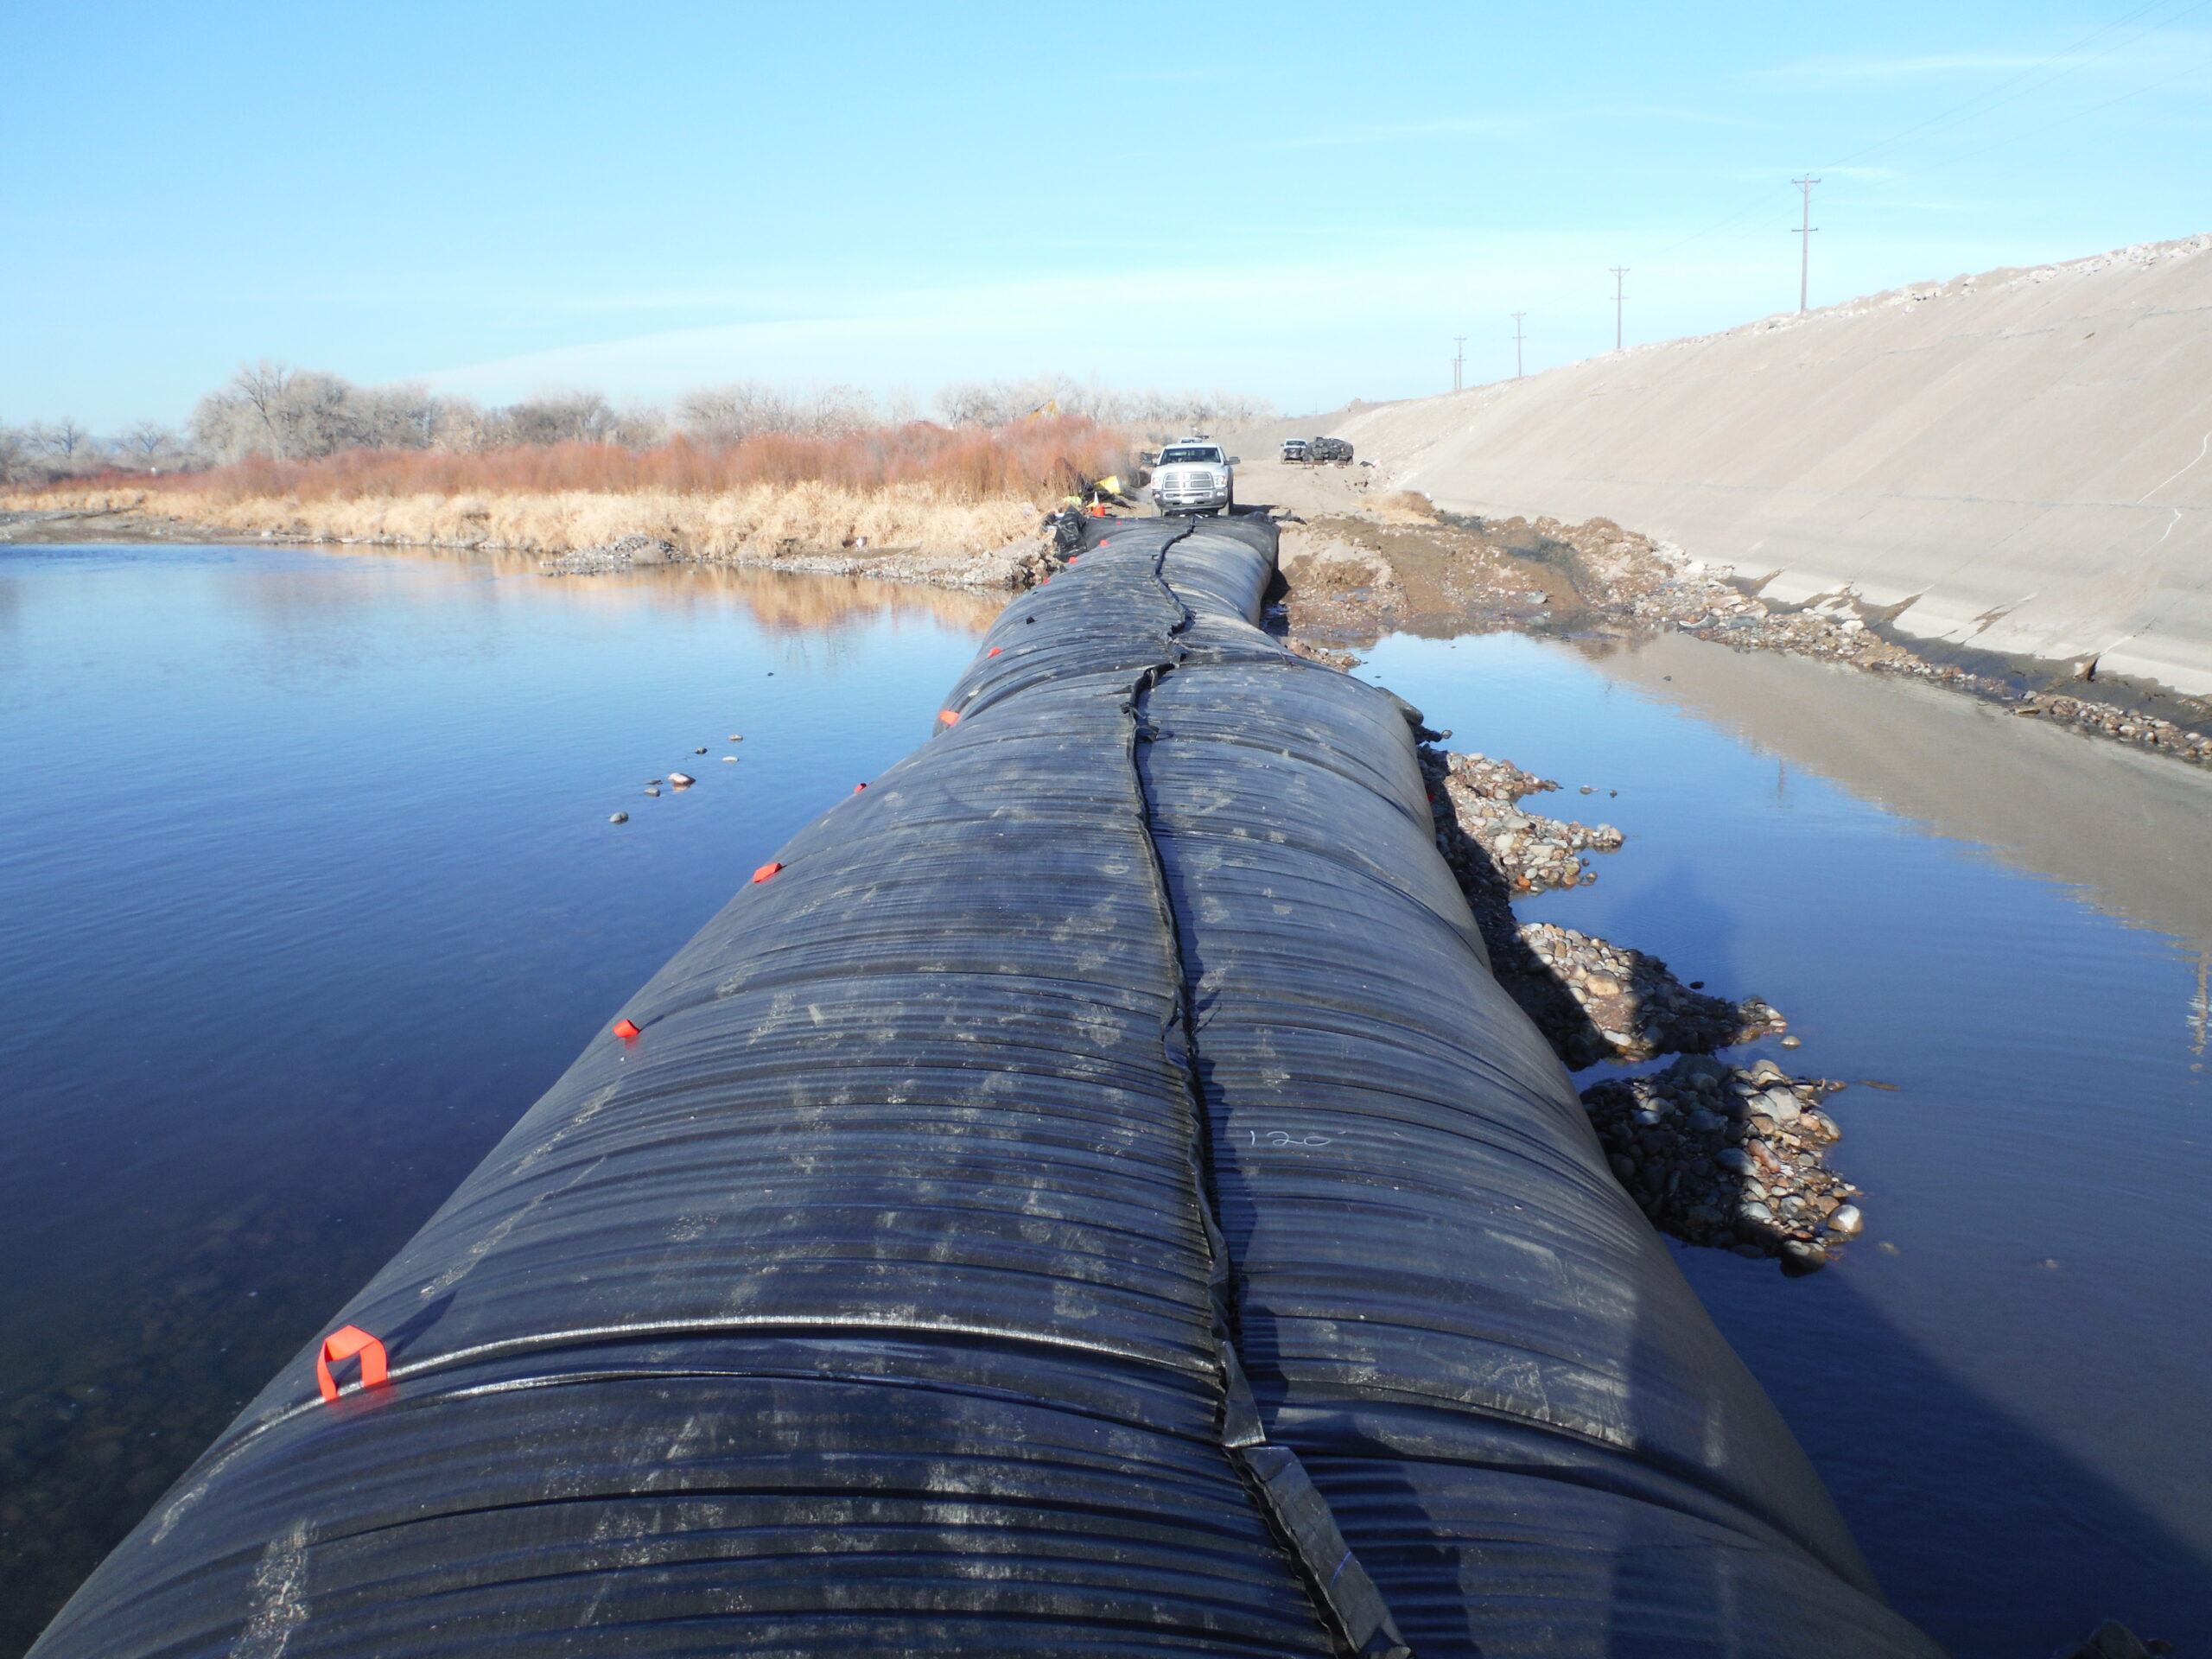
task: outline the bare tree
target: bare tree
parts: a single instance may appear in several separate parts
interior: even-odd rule
[[[749,381],[695,390],[678,400],[677,423],[689,434],[715,442],[734,442],[760,434],[778,433],[832,435],[876,425],[879,417],[873,398],[862,389],[835,385],[798,393]]]
[[[375,448],[420,449],[432,447],[439,423],[439,406],[426,385],[416,381],[365,389],[347,388],[346,428],[352,446]]]
[[[321,371],[297,371],[267,360],[238,372],[229,387],[200,400],[191,422],[196,445],[213,460],[228,461],[257,454],[280,460],[312,458],[376,442],[379,420],[391,426],[377,396],[363,393],[340,377]]]
[[[982,382],[956,382],[939,389],[934,401],[940,416],[951,426],[986,426],[1000,424],[1007,418],[1007,404],[1000,388]]]
[[[299,458],[313,458],[367,444],[371,440],[364,420],[368,412],[357,389],[340,376],[315,370],[296,372],[285,395],[276,404],[276,416],[283,432],[284,454]]]
[[[176,435],[171,429],[157,422],[141,421],[130,427],[122,435],[122,445],[127,452],[149,463],[162,454],[172,452],[177,448]]]
[[[502,418],[506,442],[525,444],[549,444],[564,442],[611,441],[617,423],[615,414],[603,396],[596,391],[544,392],[506,408]]]
[[[500,442],[503,429],[499,411],[486,410],[472,400],[458,397],[435,397],[429,418],[433,434],[431,448],[473,452],[492,448]]]
[[[1173,428],[1265,418],[1274,411],[1266,401],[1224,392],[1164,393],[1154,389],[1130,393],[1056,374],[1010,380],[955,383],[940,390],[935,402],[949,424],[999,426],[1034,415],[1077,416],[1107,423]]]
[[[633,448],[645,448],[665,441],[670,432],[670,416],[663,406],[633,399],[614,412],[607,436],[615,442]]]
[[[226,388],[202,397],[194,409],[190,425],[195,446],[212,460],[229,462],[253,454],[283,459],[288,453],[282,408],[292,385],[292,372],[285,365],[265,359],[238,371]]]
[[[287,457],[280,410],[292,385],[292,372],[283,364],[264,359],[250,368],[241,368],[233,378],[232,391],[258,418],[269,446],[264,452],[279,459]]]
[[[189,422],[192,448],[206,461],[227,463],[251,455],[305,461],[349,448],[480,450],[503,446],[606,442],[644,448],[666,440],[672,416],[658,405],[632,403],[616,409],[599,391],[544,391],[505,408],[486,410],[466,399],[439,397],[416,381],[361,388],[336,375],[264,359],[238,371],[227,385],[201,399]],[[1040,415],[1073,416],[1173,432],[1271,414],[1264,401],[1220,392],[1123,391],[1059,373],[1021,378],[952,383],[934,399],[941,417],[955,426],[997,426]],[[692,391],[678,400],[672,420],[683,433],[714,443],[735,442],[760,434],[840,435],[874,426],[887,416],[862,388],[836,385],[795,390],[744,381]],[[32,434],[32,445],[73,467],[94,447],[82,428],[71,422]],[[147,462],[175,439],[146,423],[104,451]],[[892,395],[887,418],[899,424],[916,418],[912,397],[902,389]]]
[[[91,442],[92,435],[73,418],[65,416],[59,421],[40,424],[31,429],[32,439],[44,452],[67,463],[73,462],[80,451]]]

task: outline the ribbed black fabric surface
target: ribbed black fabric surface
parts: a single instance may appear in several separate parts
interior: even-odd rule
[[[339,1316],[386,1344],[391,1382],[322,1402],[311,1350],[287,1368],[87,1583],[34,1651],[43,1659],[232,1655],[1045,1654],[1923,1655],[1935,1650],[1885,1611],[1803,1458],[1609,1174],[1559,1065],[1489,976],[1470,915],[1434,847],[1403,707],[1376,689],[1287,655],[1254,625],[1274,562],[1268,525],[1126,521],[1005,613],[947,703],[938,738],[804,831],[623,1010],[640,1035],[596,1041],[395,1261]]]

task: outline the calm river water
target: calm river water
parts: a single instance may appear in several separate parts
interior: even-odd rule
[[[609,1014],[791,831],[918,743],[994,607],[956,594],[696,567],[554,582],[523,561],[266,548],[0,548],[0,1654],[13,1654],[200,1447],[426,1217]],[[1394,636],[1363,668],[1458,732],[1452,747],[1507,756],[1569,786],[1535,804],[1627,830],[1595,885],[1524,909],[1663,956],[1684,977],[1771,999],[1807,1040],[1792,1069],[1896,1085],[1840,1095],[1838,1166],[1867,1192],[1868,1236],[1828,1272],[1791,1282],[1764,1263],[1683,1249],[1682,1264],[1818,1462],[1895,1601],[1961,1656],[2037,1659],[2109,1613],[2198,1652],[2212,1642],[2212,1326],[2202,1289],[2212,1193],[2205,1046],[2212,940],[2212,777],[1844,671],[1668,639],[1635,651],[1498,636],[1447,642]],[[701,777],[683,795],[641,793],[673,767]]]

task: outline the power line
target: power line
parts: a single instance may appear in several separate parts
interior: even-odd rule
[[[1616,352],[1623,350],[1624,334],[1623,321],[1624,315],[1624,279],[1630,268],[1618,267],[1611,269],[1616,278]]]
[[[2069,62],[2107,35],[2169,1],[2150,0],[2146,3],[2108,23],[2063,52],[2023,69],[1955,105],[1868,144],[1826,166],[1838,168],[1983,105],[1982,113],[2029,94],[2089,63],[2099,60],[2202,9],[2212,0],[2196,0],[2133,35],[2079,62]],[[2037,79],[2030,79],[2045,68],[2050,71]],[[2014,86],[2025,79],[2031,84]]]
[[[1984,105],[1989,109],[2024,96],[2204,9],[2212,0],[2194,0],[2133,35],[2086,59],[2081,55],[2115,32],[2165,4],[2170,0],[2148,0],[2053,56],[2029,67],[1956,105],[1870,143],[1826,164],[1825,171],[1847,166],[1890,145]],[[1779,184],[1764,189],[1739,209],[1711,224],[1641,255],[1647,264],[1735,226],[1764,209]],[[2093,114],[2132,97],[2183,78],[2187,70],[2077,113]],[[2005,95],[1993,103],[1986,102],[1999,92]],[[2069,115],[2050,125],[2075,118]],[[2024,79],[2032,84],[2015,86]]]
[[[2192,64],[2158,79],[2132,89],[2101,103],[2071,111],[2048,123],[1971,149],[1957,152],[1942,159],[1948,165],[1972,159],[2045,134],[2069,123],[2107,110],[2146,92],[2155,91],[2199,73],[2198,66]]]
[[[1792,180],[1792,183],[1802,189],[1803,201],[1803,213],[1802,226],[1798,232],[1802,239],[1801,245],[1801,288],[1800,313],[1804,314],[1808,308],[1809,270],[1809,237],[1818,229],[1810,226],[1809,214],[1810,191],[1814,186],[1822,181],[1819,177],[1808,175]]]
[[[1642,257],[1649,264],[1732,226],[1765,209],[1781,186],[1777,183],[1764,188],[1737,212],[1707,226],[1643,254]]]

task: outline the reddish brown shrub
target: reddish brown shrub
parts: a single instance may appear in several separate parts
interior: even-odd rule
[[[207,493],[219,499],[270,496],[307,501],[423,495],[544,493],[572,491],[620,494],[656,490],[709,494],[753,486],[820,482],[857,491],[922,485],[957,501],[1056,496],[1071,489],[1076,474],[1092,478],[1122,467],[1126,450],[1117,432],[1087,419],[1062,417],[991,428],[948,429],[923,422],[834,435],[760,435],[722,446],[679,437],[639,450],[609,442],[511,447],[480,452],[351,450],[308,462],[249,459],[205,473],[128,480],[134,487]]]

